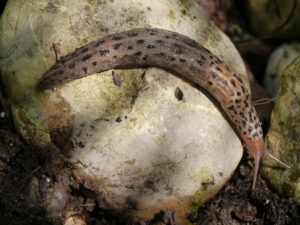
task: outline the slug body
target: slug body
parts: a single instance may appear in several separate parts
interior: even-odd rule
[[[159,67],[180,75],[184,77],[191,82],[201,86],[214,96],[230,119],[235,126],[236,130],[245,144],[250,158],[254,158],[255,166],[253,183],[252,188],[254,188],[257,176],[260,160],[263,155],[271,158],[275,160],[285,167],[290,167],[270,154],[268,150],[264,147],[263,135],[261,125],[253,105],[250,94],[242,79],[219,59],[209,51],[193,40],[185,36],[166,30],[150,28],[142,28],[127,31],[122,33],[111,35],[90,43],[63,57],[42,76],[38,83],[36,88],[40,91],[45,89],[54,88],[55,86],[99,72],[115,68],[135,68],[148,66]]]

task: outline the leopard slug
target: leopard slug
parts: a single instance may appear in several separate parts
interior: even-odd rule
[[[37,83],[36,90],[41,91],[47,89],[53,88],[59,85],[96,73],[115,68],[135,68],[149,66],[162,68],[184,77],[191,82],[196,84],[207,90],[221,105],[221,106],[234,125],[240,137],[244,142],[250,158],[254,158],[254,177],[252,187],[254,190],[257,177],[260,160],[262,156],[266,156],[276,161],[285,167],[289,168],[289,166],[273,156],[264,146],[263,135],[261,125],[252,102],[250,94],[242,79],[218,58],[195,41],[187,37],[177,33],[161,29],[147,28],[140,28],[108,36],[92,42],[59,59],[59,61],[46,72]]]

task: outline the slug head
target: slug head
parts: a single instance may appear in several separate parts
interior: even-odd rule
[[[273,160],[274,160],[282,166],[288,168],[290,168],[290,166],[284,163],[271,154],[265,146],[264,147],[264,142],[263,138],[260,138],[256,140],[245,140],[245,144],[248,151],[249,157],[254,159],[254,176],[253,180],[252,189],[252,191],[255,187],[256,182],[259,168],[260,161],[263,155],[264,156],[268,157]]]

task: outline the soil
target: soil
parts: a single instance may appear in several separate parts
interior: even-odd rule
[[[58,167],[40,156],[37,151],[26,144],[16,132],[8,107],[5,107],[4,100],[7,96],[4,90],[2,82],[0,82],[0,184],[0,224],[17,225],[32,225],[36,224],[55,225],[62,224],[68,217],[85,221],[89,224],[105,225],[110,224],[133,224],[129,219],[121,215],[116,216],[105,207],[105,202],[96,197],[100,194],[93,191],[93,185],[85,182],[72,174],[57,172],[70,167],[67,163]],[[278,225],[289,224],[300,224],[300,205],[290,198],[279,196],[263,178],[259,177],[255,190],[251,192],[252,174],[252,162],[247,160],[246,153],[231,179],[215,197],[190,215],[190,221],[194,224],[248,224],[259,225],[274,224]],[[255,74],[260,74],[263,70],[266,62],[267,56],[273,48],[274,43],[255,45],[249,42],[249,45],[238,46],[242,55],[250,60],[250,65],[260,65],[260,69],[254,68]],[[43,205],[34,204],[26,200],[28,195],[40,197],[48,196],[52,189],[59,190],[62,196],[58,198],[53,197],[51,204],[59,205],[67,200],[67,206],[61,209],[61,213],[58,218],[52,219],[44,209]],[[169,210],[154,217],[152,221],[140,221],[135,224],[177,224],[174,218],[175,211]],[[269,120],[272,104],[267,104],[257,110],[267,126]],[[252,79],[251,85],[259,88],[252,89],[261,91],[252,93],[257,99],[265,97],[264,90]],[[27,186],[29,181],[36,185],[34,193],[30,192]],[[249,49],[251,49],[250,55],[255,54],[255,46],[257,50],[257,57],[249,57]],[[228,28],[227,32],[230,33],[230,22],[227,22]],[[227,17],[233,14],[226,12]]]

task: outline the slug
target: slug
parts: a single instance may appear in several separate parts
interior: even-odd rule
[[[261,125],[254,107],[248,90],[242,79],[218,58],[205,48],[192,39],[177,33],[162,29],[148,28],[140,28],[108,36],[92,42],[59,59],[59,61],[46,72],[37,83],[36,90],[41,91],[47,89],[53,88],[57,86],[92,74],[115,68],[135,68],[148,66],[158,67],[180,75],[184,77],[191,82],[196,84],[207,90],[219,103],[235,127],[240,137],[245,144],[247,150],[250,158],[254,158],[254,175],[252,189],[256,188],[255,187],[261,156],[266,156],[274,160],[286,168],[291,168],[272,155],[265,147]]]

